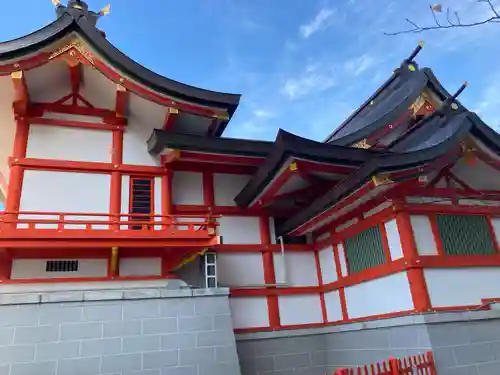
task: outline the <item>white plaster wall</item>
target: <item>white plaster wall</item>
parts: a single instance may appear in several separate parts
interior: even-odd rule
[[[269,314],[267,301],[266,297],[231,297],[229,300],[232,319],[234,328],[269,327]]]
[[[328,322],[333,322],[337,321],[342,320],[342,311],[339,293],[336,289],[335,291],[328,292],[324,294],[325,306],[326,306],[327,316]]]
[[[414,308],[407,276],[406,272],[402,272],[344,288],[345,292],[348,315],[351,318],[357,318],[403,311],[410,310]]]
[[[173,203],[177,205],[204,205],[203,188],[203,178],[202,173],[194,172],[174,172],[173,177],[172,190],[173,188]]]
[[[496,217],[493,217],[491,220],[493,231],[497,241],[497,243],[500,243],[500,218]]]
[[[269,217],[269,229],[271,244],[275,244],[279,243],[279,242],[276,237],[275,225],[275,221],[273,217]]]
[[[130,120],[123,137],[123,163],[126,164],[136,165],[159,166],[160,164],[159,158],[155,157],[148,152],[146,143],[149,138],[154,127],[143,127],[142,124],[136,124]]]
[[[335,262],[333,250],[332,246],[329,246],[319,251],[319,257],[322,279],[323,283],[325,284],[333,282],[338,279],[337,275],[337,271]]]
[[[294,325],[303,324],[320,323],[323,321],[320,297],[318,293],[313,295],[282,295],[278,296],[278,301],[280,316],[280,321],[282,325]]]
[[[213,176],[215,203],[216,206],[236,206],[234,199],[236,196],[248,182],[251,176],[245,175],[223,174],[214,174]]]
[[[162,215],[162,178],[160,177],[155,177],[154,180],[154,211],[156,215]]]
[[[121,258],[119,264],[119,276],[156,276],[161,275],[161,258],[157,257],[158,258]]]
[[[111,163],[112,138],[112,132],[108,131],[76,128],[72,127],[51,126],[31,124],[29,129],[29,133],[27,151],[27,157],[34,158],[78,161]]]
[[[217,274],[219,283],[223,286],[230,286],[234,287],[241,286],[259,286],[264,284],[264,274],[262,253],[228,253],[220,252],[217,257]]]
[[[124,214],[128,214],[129,212],[130,186],[130,176],[126,175],[125,175],[123,176],[122,177],[122,186],[121,207],[121,213]],[[122,217],[122,220],[127,220],[127,217]]]
[[[429,217],[422,215],[411,215],[410,218],[411,223],[417,248],[419,255],[437,255],[438,252]]]
[[[313,251],[295,252],[285,252],[285,264],[283,264],[283,259],[280,253],[273,253],[274,259],[276,277],[277,281],[283,282],[285,278],[283,274],[284,268],[285,266],[289,286],[315,286],[319,285],[318,281],[315,255]]]
[[[481,298],[496,298],[500,297],[500,267],[495,268],[483,267],[474,267],[470,268],[444,269],[424,269],[424,274],[432,306],[434,307],[476,305],[481,304]]]
[[[107,276],[107,259],[70,259],[79,261],[78,272],[46,272],[46,263],[48,259],[13,259],[11,278],[14,279],[32,279],[37,278],[41,279],[62,278],[102,277]],[[57,259],[49,259],[52,260],[59,260]]]
[[[341,275],[343,276],[347,276],[348,272],[346,261],[345,252],[344,247],[342,243],[338,243],[335,248],[334,246],[334,251],[338,251],[339,257],[339,261],[341,269]]]
[[[402,245],[396,221],[397,220],[393,219],[383,224],[386,230],[388,243],[392,261],[403,257]]]
[[[222,238],[223,244],[261,244],[260,226],[259,217],[224,216],[219,219],[219,234]]]
[[[52,212],[91,213],[107,214],[109,210],[110,198],[110,175],[104,174],[42,171],[35,171],[29,170],[25,172],[20,207],[21,211]],[[76,215],[65,218],[71,220],[110,220],[107,216],[84,217]],[[57,216],[44,216],[36,217],[42,219],[58,219]],[[66,228],[83,229],[67,223]],[[94,227],[94,229],[105,229],[106,226]]]

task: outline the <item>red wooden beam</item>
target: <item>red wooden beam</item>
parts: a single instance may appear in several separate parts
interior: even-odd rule
[[[30,107],[30,115],[35,116],[42,116],[44,112],[51,112],[68,114],[86,116],[108,118],[116,117],[115,111],[104,109],[71,105],[51,103],[32,103]]]
[[[268,185],[266,190],[258,197],[254,201],[249,207],[263,207],[267,205],[273,201],[277,192],[281,189],[281,187],[285,184],[291,179],[293,175],[298,175],[295,173],[297,170],[297,165],[295,162],[291,162],[284,171],[280,174]]]
[[[66,120],[46,118],[29,117],[29,123],[34,124],[56,126],[71,127],[91,129],[100,130],[123,130],[123,127],[120,125],[100,124],[102,123],[89,122],[70,120]]]
[[[116,103],[115,107],[116,117],[120,118],[124,118],[127,117],[128,109],[128,102],[129,96],[128,92],[123,86],[119,85],[117,85],[116,92]]]
[[[16,115],[26,116],[28,112],[29,102],[30,102],[28,89],[24,73],[23,71],[16,71],[11,74],[11,76],[14,88],[14,97],[13,108]]]
[[[306,170],[309,172],[335,173],[342,174],[348,174],[354,171],[358,167],[352,167],[322,163],[318,163],[310,161],[301,160],[297,160],[296,163],[299,170]]]
[[[169,131],[173,130],[175,123],[179,116],[179,111],[177,108],[167,107],[166,112],[163,129]]]
[[[234,155],[214,154],[210,154],[198,152],[186,151],[179,151],[179,159],[185,161],[189,161],[203,163],[216,163],[238,165],[246,165],[255,166],[263,164],[266,158],[260,157],[254,157]]]

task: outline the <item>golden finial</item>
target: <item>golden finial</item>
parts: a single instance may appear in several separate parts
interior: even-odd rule
[[[52,0],[53,5],[56,6],[60,5],[60,0]]]
[[[468,86],[468,82],[466,81],[462,84],[466,87]]]
[[[110,13],[111,9],[111,8],[110,4],[108,4],[103,8],[101,9],[100,14],[103,16],[105,16]]]
[[[423,42],[425,41],[419,41],[418,44],[420,47],[423,47],[425,43]]]

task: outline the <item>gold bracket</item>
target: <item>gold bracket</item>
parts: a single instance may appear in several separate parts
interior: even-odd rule
[[[372,177],[372,181],[375,186],[385,185],[393,183],[393,182],[388,174],[384,174],[386,175],[377,175]]]

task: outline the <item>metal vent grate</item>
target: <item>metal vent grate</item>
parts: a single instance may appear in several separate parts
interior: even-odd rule
[[[367,229],[349,238],[344,241],[345,252],[347,260],[348,272],[350,274],[359,272],[385,263],[386,259],[379,227],[375,226]]]
[[[77,272],[79,268],[79,261],[77,260],[50,260],[46,262],[46,272]]]

